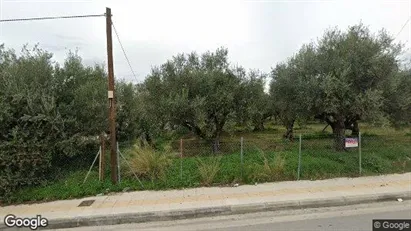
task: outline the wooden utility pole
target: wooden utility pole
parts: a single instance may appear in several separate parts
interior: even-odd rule
[[[117,168],[117,156],[116,133],[116,112],[115,101],[114,78],[113,62],[112,41],[112,32],[111,9],[106,7],[106,25],[107,45],[108,67],[108,87],[109,109],[110,138],[111,158],[111,179],[113,184],[117,184],[118,179]]]

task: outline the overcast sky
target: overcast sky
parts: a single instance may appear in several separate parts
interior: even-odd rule
[[[118,0],[114,1],[90,0],[51,0],[47,1],[25,0],[0,0],[0,19],[69,15],[96,14],[103,14],[106,6],[112,8],[113,20],[137,77],[137,81],[142,81],[153,66],[159,65],[178,53],[196,51],[200,53],[208,50],[212,51],[221,46],[228,48],[231,63],[241,65],[248,69],[259,69],[268,73],[276,63],[283,61],[297,51],[303,44],[311,41],[322,35],[325,29],[336,26],[344,29],[361,21],[374,32],[384,28],[395,37],[411,15],[411,0],[397,1],[393,0],[347,1],[340,0],[320,1],[245,1],[241,0],[231,1],[194,1]],[[95,18],[69,19],[23,22],[0,23],[0,44],[5,43],[6,47],[19,51],[24,43],[32,45],[39,43],[41,47],[53,53],[56,60],[62,62],[68,51],[78,49],[86,64],[106,63],[105,18]],[[132,81],[136,81],[127,63],[113,31],[114,59],[114,69],[116,77]],[[406,44],[406,48],[411,47],[408,41],[411,37],[411,23],[410,21],[396,39]]]

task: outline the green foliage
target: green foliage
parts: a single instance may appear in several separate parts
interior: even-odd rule
[[[226,124],[235,117],[234,113],[240,101],[249,100],[252,95],[244,94],[243,90],[246,85],[246,74],[242,67],[231,68],[228,62],[228,52],[224,47],[213,52],[206,52],[200,56],[195,53],[178,55],[159,67],[153,69],[152,73],[148,76],[144,84],[147,102],[151,105],[156,115],[161,115],[163,121],[169,121],[169,126],[184,126],[200,138],[208,140],[217,140],[221,135]],[[258,76],[253,76],[251,81],[259,82]]]
[[[349,27],[345,32],[335,28],[326,31],[316,44],[304,45],[300,51],[285,63],[277,65],[272,71],[271,94],[277,114],[291,130],[294,119],[314,117],[330,124],[336,137],[335,142],[337,150],[343,150],[342,144],[345,129],[350,129],[355,133],[359,132],[356,126],[359,120],[375,121],[383,125],[390,117],[393,123],[410,120],[410,107],[408,78],[404,78],[407,74],[398,75],[399,66],[398,59],[402,46],[394,43],[392,38],[383,30],[376,34],[372,34],[368,28],[362,24]]]
[[[312,115],[311,109],[314,98],[316,94],[317,83],[315,80],[318,70],[318,61],[315,48],[313,44],[309,44],[302,47],[297,54],[286,62],[279,64],[272,70],[271,74],[272,80],[270,84],[270,94],[274,111],[281,121],[286,124],[290,121],[296,119],[304,120]]]
[[[236,97],[235,118],[235,122],[239,125],[247,128],[248,130],[252,126],[255,131],[260,130],[264,130],[264,123],[272,114],[272,109],[270,106],[269,95],[265,91],[265,83],[266,75],[257,70],[251,70],[240,85],[239,96]],[[240,69],[238,71],[244,72],[240,75],[245,77],[245,71]]]
[[[141,116],[140,112],[142,107],[140,104],[137,93],[137,87],[132,84],[122,81],[117,83],[116,82],[117,95],[116,101],[117,107],[117,119],[118,139],[121,143],[121,141],[133,140],[141,134],[141,124],[138,123]]]
[[[24,143],[26,144],[7,142],[2,142],[0,145],[0,166],[1,170],[0,183],[0,194],[4,197],[8,197],[13,193],[15,189],[27,186],[31,186],[45,182],[44,176],[50,172],[51,157],[51,153],[47,151],[46,147],[35,143]]]
[[[411,69],[405,69],[407,70],[402,70],[396,74],[393,75],[392,80],[384,86],[384,92],[383,90],[384,98],[384,103],[383,108],[387,115],[392,125],[397,128],[403,127],[411,124]]]
[[[380,174],[386,172],[387,172],[388,168],[390,168],[387,161],[386,161],[380,156],[375,153],[370,153],[369,155],[365,155],[362,160],[362,162],[363,168],[364,168],[372,172],[378,173]]]
[[[369,132],[365,132],[360,135],[363,137],[374,137],[379,136],[375,133]]]
[[[320,95],[319,100],[315,100],[316,104],[313,108],[317,108],[318,113],[325,113],[328,115],[334,115],[334,121],[337,115],[344,117],[357,116],[361,119],[366,120],[372,120],[380,117],[382,110],[383,88],[386,83],[390,81],[398,69],[398,64],[396,59],[402,47],[393,43],[393,39],[383,30],[378,34],[372,34],[366,26],[360,24],[348,28],[348,32],[342,32],[337,29],[327,31],[319,42],[317,50],[319,60],[321,67],[319,74]]]
[[[295,177],[295,146],[291,140],[279,142],[280,138],[260,139],[276,129],[260,133],[269,117],[274,116],[272,127],[278,122],[286,126],[288,137],[292,138],[294,123],[299,125],[299,132],[306,132],[308,122],[317,119],[330,125],[333,134],[310,130],[302,138],[313,145],[304,158],[303,178],[318,178],[353,174],[355,163],[351,154],[341,157],[332,150],[329,139],[334,136],[337,150],[344,151],[343,142],[347,129],[352,130],[355,137],[359,129],[358,121],[362,120],[380,126],[380,132],[361,126],[365,151],[376,154],[364,158],[364,171],[370,173],[384,173],[393,171],[392,161],[401,162],[402,169],[407,169],[407,156],[403,153],[409,153],[409,147],[404,143],[409,135],[396,131],[397,146],[391,150],[384,146],[378,146],[376,134],[389,134],[389,125],[404,129],[411,123],[411,72],[409,68],[401,68],[398,59],[403,47],[397,43],[383,30],[373,35],[366,26],[359,24],[342,31],[336,28],[327,30],[317,42],[304,45],[293,57],[272,69],[269,95],[264,90],[266,75],[256,70],[246,71],[240,66],[233,67],[228,60],[228,50],[222,47],[213,52],[182,54],[175,56],[159,67],[155,67],[143,83],[135,85],[122,81],[116,82],[117,128],[118,139],[123,145],[138,138],[149,146],[132,151],[133,167],[149,187],[160,188],[189,187],[216,182],[223,185],[239,180],[240,170],[238,166],[239,156],[235,149],[225,146],[224,139],[233,139],[238,131],[251,138],[268,152],[262,156],[254,150],[244,157],[247,162],[242,181],[289,179]],[[52,54],[35,46],[31,51],[26,45],[19,54],[0,45],[0,150],[0,194],[9,197],[15,190],[40,184],[45,187],[62,170],[70,168],[80,169],[91,162],[100,143],[96,137],[107,130],[107,76],[101,64],[91,67],[83,65],[82,58],[70,51],[62,66],[52,61]],[[220,169],[214,161],[208,165],[190,157],[184,158],[183,180],[180,175],[179,163],[173,157],[174,140],[187,135],[202,139],[204,146],[194,146],[187,149],[187,156],[211,151],[232,154],[221,157]],[[101,189],[97,182],[94,189],[89,191],[73,183],[67,183],[77,197]],[[369,150],[365,146],[373,142],[379,149]],[[272,151],[284,153],[284,159],[270,159],[278,157]],[[39,194],[38,198],[45,198],[48,191]],[[251,134],[243,133],[252,128],[256,131]],[[131,184],[135,184],[134,180],[126,179]]]
[[[202,158],[197,158],[197,165],[200,176],[201,182],[202,185],[206,186],[210,186],[213,182],[217,174],[219,173],[221,165],[221,157],[208,157],[201,159]]]
[[[329,139],[334,137],[333,134],[329,133],[317,132],[309,134],[303,134],[302,137],[303,140],[320,139]]]
[[[2,191],[12,192],[17,188],[41,183],[50,178],[48,174],[52,169],[65,168],[66,160],[74,157],[88,161],[92,158],[89,154],[90,150],[94,151],[97,147],[96,135],[105,130],[105,87],[104,73],[101,67],[97,66],[93,68],[85,67],[81,64],[81,58],[75,54],[70,53],[63,67],[51,62],[52,54],[40,49],[36,46],[30,51],[26,45],[19,56],[12,50],[7,50],[1,45],[0,50],[0,81],[5,84],[0,85],[0,105],[5,109],[0,111],[0,144],[1,148],[0,157],[1,168],[0,173]]]
[[[230,185],[234,182],[239,183],[249,183],[271,181],[295,180],[297,175],[298,159],[298,148],[282,148],[283,151],[275,151],[269,150],[262,152],[246,143],[244,151],[244,167],[243,178],[241,178],[241,161],[239,152],[233,152],[222,155],[217,158],[208,156],[188,157],[181,159],[177,157],[171,157],[171,164],[165,169],[165,178],[152,180],[148,177],[140,178],[144,186],[144,190],[154,190],[175,189],[201,186],[202,178],[199,169],[199,158],[203,164],[205,171],[210,173],[217,172],[212,180],[208,181],[210,185]],[[122,174],[121,183],[117,185],[111,185],[109,175],[105,182],[99,182],[97,169],[93,169],[85,185],[81,184],[88,170],[80,171],[63,172],[55,181],[45,185],[31,187],[18,190],[10,196],[10,202],[17,202],[37,200],[37,201],[76,198],[95,195],[101,193],[121,191],[125,186],[133,190],[142,190],[140,184],[130,172]],[[304,139],[302,149],[301,174],[299,179],[312,180],[339,177],[358,177],[358,149],[353,149],[343,153],[334,151],[328,139]],[[362,144],[362,165],[363,175],[369,175],[393,173],[399,173],[405,171],[411,171],[410,139],[402,134],[383,134],[378,133],[374,137],[364,136]],[[272,137],[280,137],[282,133],[276,132],[269,133],[258,133],[264,143],[256,143],[257,147],[273,145],[284,146],[289,145],[278,140],[273,141]],[[313,131],[321,131],[322,126],[314,126]],[[182,161],[183,169],[182,179],[180,173],[180,161]],[[122,173],[128,170],[128,166],[123,166]],[[368,131],[372,133],[379,130],[375,128]],[[255,136],[255,132],[243,135],[251,135]],[[214,166],[219,166],[218,172]],[[263,135],[270,139],[264,139]],[[203,174],[207,177],[211,174]]]

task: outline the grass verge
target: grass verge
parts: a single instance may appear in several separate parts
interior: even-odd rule
[[[245,142],[243,156],[243,166],[241,162],[241,153],[239,149],[228,154],[214,156],[180,157],[172,154],[167,162],[161,156],[148,152],[145,166],[131,165],[144,170],[149,165],[155,170],[151,176],[149,170],[140,172],[140,179],[144,187],[137,181],[126,165],[122,164],[121,182],[117,185],[111,185],[109,174],[103,182],[98,181],[98,171],[97,166],[93,169],[87,181],[82,184],[88,170],[78,170],[65,173],[54,182],[44,185],[21,189],[8,198],[8,203],[23,203],[78,198],[127,190],[159,190],[188,188],[201,186],[230,185],[236,183],[251,184],[258,182],[297,180],[297,174],[299,154],[299,142],[292,143],[284,141],[265,141],[264,150],[256,147],[262,146],[257,142],[253,144]],[[326,137],[303,139],[302,147],[300,180],[314,180],[338,177],[359,177],[359,148],[353,148],[343,152],[337,152],[333,150],[332,138]],[[402,136],[383,136],[371,135],[362,137],[361,160],[362,176],[384,174],[411,172],[411,138],[403,133]]]

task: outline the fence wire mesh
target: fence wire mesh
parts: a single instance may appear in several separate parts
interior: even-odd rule
[[[187,159],[218,158],[218,170],[212,182],[224,183],[247,182],[257,182],[307,179],[311,180],[335,177],[354,177],[362,175],[369,175],[411,171],[411,136],[402,137],[365,135],[347,136],[340,142],[331,135],[298,134],[293,142],[275,137],[262,139],[241,137],[220,141],[218,152],[214,151],[212,142],[190,139],[184,139],[174,143],[173,148],[179,154],[178,158]],[[185,167],[185,161],[181,161],[181,172]],[[217,161],[211,163],[217,165]],[[185,174],[181,174],[182,179]],[[197,169],[201,168],[197,165]]]

